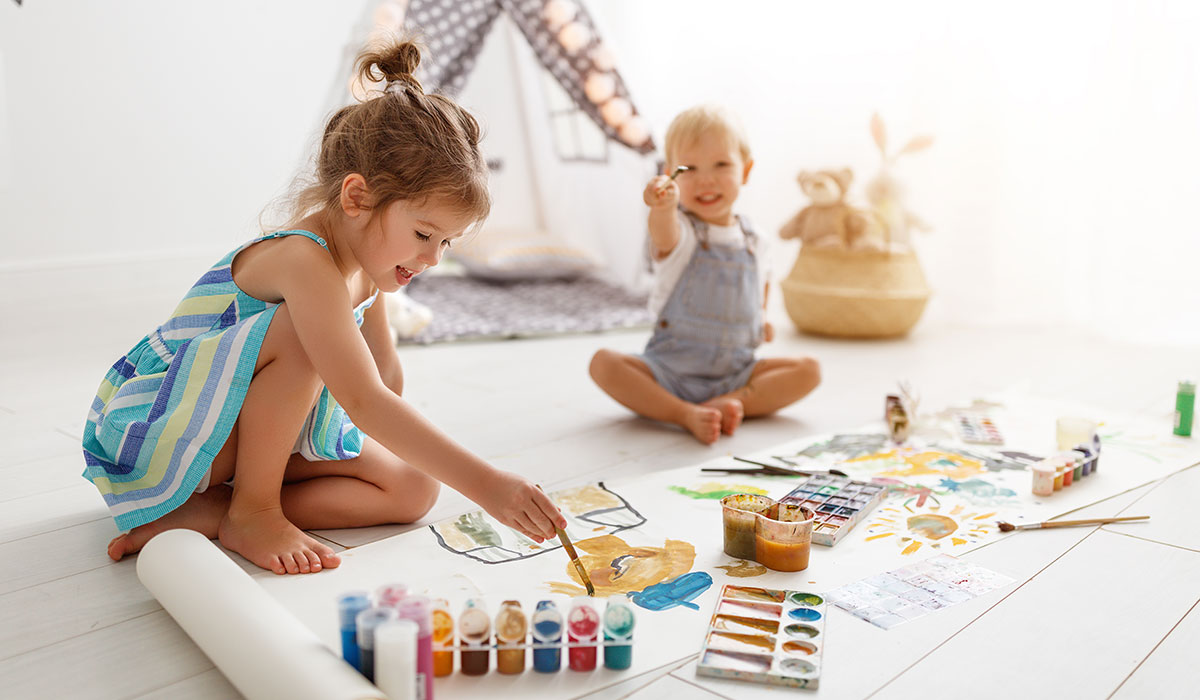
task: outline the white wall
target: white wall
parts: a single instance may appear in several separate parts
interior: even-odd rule
[[[0,1],[0,65],[3,69],[0,116],[0,232],[4,267],[35,267],[49,263],[222,252],[256,233],[259,211],[288,186],[327,115],[330,91],[347,45],[366,5],[362,0],[332,2],[297,0],[184,2],[139,0],[112,3],[81,0],[29,1],[22,6]]]

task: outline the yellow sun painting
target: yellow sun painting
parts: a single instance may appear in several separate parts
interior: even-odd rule
[[[900,478],[922,476],[936,476],[954,479],[963,479],[988,471],[983,462],[958,454],[929,449],[919,451],[900,448],[883,451],[846,460],[842,463],[852,466],[856,472],[870,471],[872,476]]]
[[[960,504],[951,505],[928,501],[921,508],[915,505],[918,499],[914,497],[901,504],[882,507],[866,524],[866,541],[894,541],[902,550],[901,554],[910,555],[925,547],[936,549],[951,548],[976,542],[998,530],[992,521],[997,512],[973,511]]]

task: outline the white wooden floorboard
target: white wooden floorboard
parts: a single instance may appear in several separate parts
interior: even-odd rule
[[[1161,485],[1151,491],[1124,515],[1151,515],[1149,522],[1121,523],[1106,525],[1106,529],[1112,532],[1159,542],[1200,552],[1200,521],[1195,514],[1195,499],[1200,490],[1200,467],[1193,467],[1167,477]]]
[[[111,519],[110,512],[95,487],[81,478],[77,478],[73,485],[11,500],[0,501],[0,543],[31,536],[92,521]]]
[[[218,669],[213,668],[163,687],[132,696],[129,700],[229,700],[242,697],[237,690]]]
[[[713,700],[717,698],[734,697],[720,695],[672,675],[668,675],[630,695],[626,696],[629,700]]]
[[[1187,614],[1153,652],[1124,682],[1113,696],[1114,700],[1140,700],[1144,698],[1180,698],[1195,697],[1200,686],[1200,665],[1197,661],[1197,652],[1200,648],[1200,591],[1197,602]]]
[[[946,697],[1001,698],[1100,698],[1113,692],[1180,620],[1180,612],[1195,603],[1200,585],[1200,553],[1098,530],[1035,577],[871,697],[881,700],[915,697],[933,687]]]
[[[0,561],[13,563],[0,569],[0,595],[42,584],[79,573],[113,565],[106,552],[107,543],[119,533],[110,517],[50,531],[0,544]],[[121,591],[113,591],[113,595],[122,595]]]

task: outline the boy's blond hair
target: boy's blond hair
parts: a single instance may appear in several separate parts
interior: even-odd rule
[[[724,108],[714,105],[701,105],[685,110],[675,117],[668,128],[665,139],[665,151],[666,159],[669,164],[675,164],[674,157],[680,147],[711,131],[719,131],[731,144],[737,148],[744,162],[751,161],[751,152],[743,128],[735,116]]]

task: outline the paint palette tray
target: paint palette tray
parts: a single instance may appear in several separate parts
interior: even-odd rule
[[[724,585],[708,628],[697,667],[697,675],[742,680],[750,682],[811,689],[818,687],[824,641],[826,606],[823,596],[811,592]]]
[[[991,418],[985,414],[971,411],[957,411],[952,418],[960,438],[965,442],[979,444],[1002,445],[1005,441],[1003,436]]]
[[[781,499],[780,503],[799,503],[816,512],[813,525],[812,543],[825,546],[833,546],[853,528],[866,514],[880,503],[886,497],[886,487],[880,484],[855,480],[845,477],[821,474],[813,476],[799,485]]]

